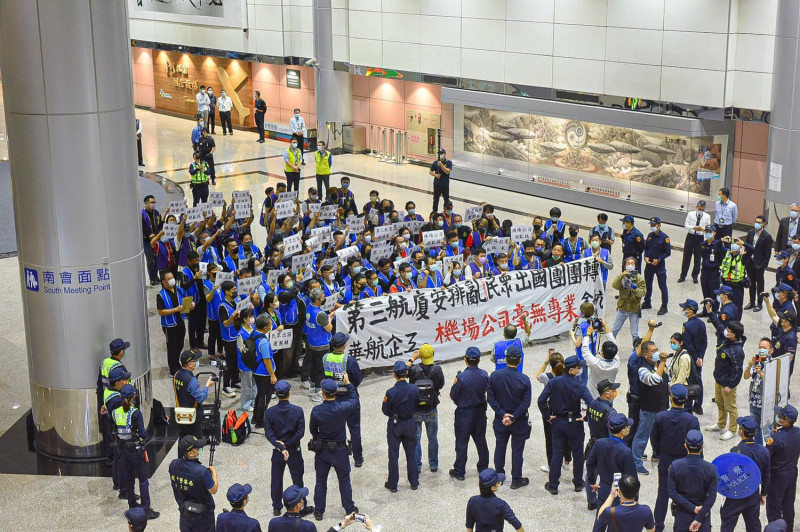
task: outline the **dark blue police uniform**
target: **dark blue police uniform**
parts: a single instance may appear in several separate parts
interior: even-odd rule
[[[570,447],[573,459],[573,483],[577,492],[585,487],[583,478],[584,450],[583,446],[585,435],[581,410],[581,398],[588,406],[592,401],[592,397],[585,385],[581,382],[580,377],[567,374],[549,380],[538,399],[538,406],[543,416],[552,418],[553,457],[551,461],[548,486],[550,490],[557,490],[559,483],[563,459],[566,447]],[[576,357],[572,356],[565,361],[565,367],[569,369],[580,364]]]
[[[312,522],[302,519],[298,513],[287,513],[282,516],[271,519],[268,526],[268,532],[317,532],[317,528]]]
[[[787,354],[794,356],[797,348],[797,337],[796,328],[792,327],[789,331],[785,331],[781,328],[777,328],[777,331],[773,329],[774,323],[771,327],[774,350],[772,356],[776,357]],[[790,362],[790,377],[793,373],[794,361],[793,358]]]
[[[480,532],[485,531],[493,531],[502,532],[504,528],[504,522],[506,521],[516,530],[522,528],[522,524],[516,516],[508,503],[499,498],[493,493],[488,496],[479,495],[473,496],[468,500],[466,512],[466,527]]]
[[[722,260],[726,254],[726,250],[721,240],[714,239],[710,242],[705,239],[699,246],[700,254],[702,258],[701,263],[700,283],[702,291],[703,298],[709,298],[715,301],[711,308],[715,310],[718,304],[715,299],[715,291],[719,289],[720,285],[720,267]]]
[[[636,260],[637,271],[641,273],[642,254],[643,254],[645,247],[645,242],[644,235],[634,226],[630,231],[624,229],[621,237],[622,243],[623,257],[634,257]],[[632,222],[634,218],[630,217],[630,221]],[[627,217],[620,220],[625,221]]]
[[[305,420],[302,408],[292,404],[287,400],[279,400],[277,404],[266,411],[264,423],[265,437],[274,447],[271,459],[271,494],[273,510],[278,510],[282,508],[283,479],[285,470],[288,466],[293,485],[303,487],[304,462],[300,442],[305,433]],[[287,450],[289,454],[288,460],[284,460],[282,450]],[[276,383],[276,394],[278,389]]]
[[[761,489],[743,499],[726,498],[720,511],[721,523],[720,530],[724,532],[733,531],[736,527],[740,515],[744,518],[746,532],[761,532],[760,513],[760,496],[766,496],[770,488],[770,455],[766,448],[755,442],[751,437],[742,441],[736,446],[732,448],[731,452],[743,454],[751,458],[757,465],[761,473]],[[739,418],[739,423],[741,424],[743,418]],[[753,420],[753,424],[757,426]]]
[[[695,316],[693,316],[684,323],[683,329],[684,347],[691,356],[694,370],[699,380],[700,387],[698,396],[696,398],[687,400],[687,410],[693,409],[699,413],[702,407],[703,397],[702,374],[702,367],[697,366],[696,360],[703,360],[708,346],[708,341],[706,325],[703,321]]]
[[[686,436],[689,430],[700,430],[699,420],[691,413],[687,411],[682,407],[674,407],[656,414],[650,437],[653,454],[659,456],[658,469],[658,489],[654,514],[657,530],[663,530],[668,504],[668,472],[672,462],[688,455],[685,445]],[[686,389],[683,385],[675,384],[672,388],[681,387],[683,392],[683,399],[686,400]]]
[[[709,318],[716,330],[717,344],[722,343],[726,338],[724,334],[725,329],[728,323],[732,321],[739,321],[741,317],[741,311],[734,303],[729,301],[720,308],[719,312],[712,312]]]
[[[387,439],[389,450],[389,473],[386,487],[393,491],[397,489],[399,478],[399,448],[402,443],[407,464],[407,475],[412,489],[416,489],[419,484],[419,473],[417,469],[415,456],[417,439],[416,426],[413,419],[419,399],[419,389],[403,379],[396,382],[394,386],[386,391],[382,405],[382,413],[388,417],[387,424]],[[402,361],[395,363],[394,371],[396,375],[401,376],[407,374],[407,366]]]
[[[595,484],[599,475],[599,489],[596,496],[601,502],[606,500],[612,488],[614,473],[620,473],[624,476],[638,477],[631,449],[618,437],[611,435],[596,442],[589,453],[586,465],[587,469],[587,481],[589,485]]]
[[[489,467],[489,452],[486,437],[486,419],[487,393],[489,378],[487,372],[476,366],[469,366],[457,375],[450,391],[450,397],[456,406],[454,420],[456,457],[453,467],[454,476],[463,477],[465,472],[469,439],[472,438],[478,453],[477,468],[479,472]],[[480,358],[480,351],[476,348],[470,348],[477,352],[472,354],[468,351],[467,356],[471,358]]]
[[[315,452],[315,462],[316,480],[314,496],[315,514],[323,514],[326,508],[327,488],[327,479],[331,468],[335,469],[339,483],[339,489],[342,505],[346,514],[358,511],[352,499],[352,488],[350,478],[350,472],[351,468],[347,450],[345,426],[347,418],[358,406],[358,398],[354,388],[350,384],[348,397],[341,401],[325,401],[312,409],[309,422],[309,431],[313,440],[317,440],[323,444],[323,449]],[[333,382],[326,378],[324,383]]]
[[[648,308],[651,304],[651,299],[653,288],[653,277],[656,277],[661,294],[661,304],[662,308],[667,306],[668,302],[668,294],[667,275],[665,261],[671,254],[670,238],[661,230],[656,233],[649,233],[646,239],[644,255],[646,259],[658,259],[657,265],[646,264],[644,270],[645,283],[647,287],[643,302],[642,308]],[[654,220],[659,220],[655,217],[651,222]]]
[[[496,439],[494,458],[495,470],[504,474],[507,445],[511,438],[512,462],[512,483],[522,481],[523,454],[525,442],[530,435],[530,423],[528,417],[528,410],[531,404],[532,394],[531,382],[528,376],[517,371],[516,367],[508,367],[492,373],[489,378],[488,387],[488,402],[495,413],[493,428]],[[512,424],[506,427],[502,422],[503,418],[506,413],[511,414]]]
[[[771,481],[767,494],[766,510],[768,522],[771,522],[781,518],[785,520],[789,530],[792,530],[795,516],[794,505],[797,486],[798,470],[798,459],[800,455],[800,427],[790,426],[788,427],[780,427],[767,442],[767,448],[770,454]]]
[[[141,499],[141,506],[146,509],[150,508],[149,479],[147,467],[142,450],[137,447],[146,440],[147,436],[142,414],[140,410],[133,406],[125,413],[123,406],[120,406],[111,413],[116,425],[119,457],[118,473],[120,482],[120,492],[127,496],[129,508],[133,508],[137,506],[135,491],[135,479],[139,480]],[[123,390],[128,387],[133,388],[133,385],[126,385]]]
[[[609,431],[607,421],[609,415],[615,412],[612,403],[601,397],[597,397],[587,406],[587,418],[590,437],[583,454],[585,458],[589,456],[595,443],[601,439],[609,437]],[[598,502],[597,494],[591,488],[592,482],[587,481],[586,486],[587,503],[594,504]]]
[[[262,532],[259,521],[247,515],[244,510],[238,509],[234,509],[228,512],[223,512],[217,517],[216,532]]]
[[[214,486],[214,481],[209,469],[198,461],[183,457],[173,459],[169,467],[170,478],[174,496],[179,507],[180,515],[180,532],[213,532],[215,527],[215,518],[214,513],[215,505],[213,497],[208,490]],[[184,505],[188,500],[205,506],[204,512],[197,514],[193,514],[186,510]]]
[[[705,460],[698,454],[691,454],[683,458],[675,460],[669,468],[667,489],[669,497],[673,500],[675,510],[673,531],[687,531],[692,522],[696,520],[701,524],[699,531],[706,532],[711,530],[711,522],[710,511],[716,501],[718,477],[715,466]],[[698,506],[702,507],[699,513],[695,514],[694,510]]]

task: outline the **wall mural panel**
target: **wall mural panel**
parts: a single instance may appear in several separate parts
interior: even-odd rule
[[[500,159],[510,159],[536,165],[550,166],[582,173],[685,191],[705,196],[709,195],[712,187],[721,186],[719,181],[712,183],[711,179],[718,179],[725,172],[722,145],[715,142],[715,136],[692,137],[672,136],[640,130],[509,111],[500,111],[464,105],[463,136],[464,151]]]

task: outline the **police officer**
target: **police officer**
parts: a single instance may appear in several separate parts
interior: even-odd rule
[[[354,387],[349,384],[349,378],[346,372],[343,376],[343,382],[348,388],[347,396],[342,400],[337,400],[338,384],[330,379],[323,379],[321,383],[323,403],[314,407],[310,413],[309,429],[312,440],[308,446],[315,454],[315,463],[316,479],[314,499],[315,506],[314,515],[316,520],[322,520],[326,508],[327,488],[327,481],[331,466],[335,469],[339,483],[339,491],[343,508],[346,514],[359,511],[352,500],[352,490],[345,427],[347,419],[358,406],[358,398]]]
[[[486,469],[480,472],[479,479],[480,494],[470,498],[467,504],[466,513],[466,525],[468,532],[472,532],[477,526],[477,530],[503,530],[505,520],[518,532],[524,532],[523,526],[506,502],[498,498],[495,494],[505,479],[505,475],[492,469]]]
[[[225,511],[217,517],[216,532],[261,532],[261,528],[259,522],[245,513],[244,508],[247,505],[252,488],[250,484],[244,484],[234,483],[228,490],[226,494],[227,499],[233,508],[230,512]]]
[[[717,350],[713,375],[715,382],[715,400],[718,410],[718,423],[706,427],[706,431],[721,432],[720,439],[725,440],[733,438],[738,416],[737,395],[737,388],[742,379],[744,362],[743,339],[744,328],[738,321],[731,321],[725,326],[719,326],[718,330],[722,333],[725,339],[718,345]],[[728,422],[728,428],[726,428],[726,418]]]
[[[720,305],[719,311],[714,311],[711,303],[707,301],[705,303],[706,312],[710,321],[717,331],[717,344],[721,343],[724,339],[724,326],[731,321],[739,321],[741,317],[741,309],[732,301],[733,291],[731,287],[723,285],[714,293],[717,295],[717,300]]]
[[[129,509],[137,506],[135,494],[135,479],[139,480],[141,499],[141,507],[145,508],[148,519],[156,519],[161,514],[150,507],[149,481],[144,448],[147,435],[141,411],[133,405],[136,392],[135,386],[126,383],[120,390],[121,405],[112,412],[120,456],[120,467],[119,476],[121,485],[120,490],[127,494]]]
[[[209,388],[214,384],[214,377],[210,376],[206,384],[205,388],[201,388],[197,379],[193,373],[197,366],[197,362],[201,357],[201,351],[186,350],[182,352],[180,356],[181,368],[175,374],[173,378],[173,387],[176,400],[176,407],[191,408],[197,408],[198,405],[202,405],[209,393]],[[197,435],[200,429],[200,425],[197,421],[197,415],[195,415],[195,422],[191,424],[179,424],[180,436],[191,435]]]
[[[209,178],[209,172],[207,163],[203,160],[203,156],[198,150],[194,154],[194,160],[189,167],[189,172],[191,176],[190,189],[191,187],[193,198],[193,208],[200,203],[205,203],[208,199],[209,190],[208,186]],[[208,133],[203,130],[204,136]]]
[[[790,362],[790,377],[793,373],[794,360],[797,346],[796,324],[797,320],[796,315],[790,311],[775,312],[767,301],[769,315],[773,322],[770,326],[771,336],[775,350],[772,356],[777,357],[786,354],[791,355]]]
[[[305,419],[303,409],[289,402],[291,391],[291,384],[283,379],[276,383],[274,390],[278,400],[277,405],[268,409],[265,415],[264,423],[265,437],[274,448],[271,460],[271,495],[274,515],[280,515],[283,489],[283,480],[285,469],[288,466],[292,481],[295,486],[303,487],[304,462],[300,442],[305,433]],[[303,516],[313,512],[314,506],[306,507],[301,511]]]
[[[755,462],[761,473],[761,489],[742,499],[727,498],[720,510],[721,522],[720,531],[725,532],[731,532],[735,529],[740,515],[744,518],[746,532],[754,532],[761,531],[761,525],[759,516],[760,506],[765,504],[765,498],[770,488],[770,454],[764,447],[754,441],[755,432],[760,429],[755,419],[750,416],[737,418],[738,428],[738,434],[741,440],[730,452],[744,454]]]
[[[669,468],[667,480],[667,492],[672,501],[672,510],[674,518],[674,532],[690,530],[705,532],[711,531],[711,523],[710,512],[716,500],[718,479],[716,467],[702,458],[703,438],[701,431],[692,429],[686,434],[684,445],[687,453],[686,457],[675,460]]]
[[[596,499],[605,500],[610,493],[613,486],[614,474],[619,473],[624,476],[631,476],[638,479],[631,449],[624,442],[632,424],[633,420],[620,413],[612,412],[608,417],[607,429],[610,435],[599,439],[592,448],[587,459],[587,482],[596,494]],[[587,505],[590,510],[597,510],[597,503]],[[596,480],[599,474],[599,482]]]
[[[696,210],[688,213],[684,224],[687,233],[684,244],[684,250],[680,276],[677,282],[680,283],[685,281],[689,268],[690,263],[694,257],[694,264],[691,274],[694,284],[698,284],[698,275],[700,271],[701,261],[701,255],[699,247],[703,240],[703,233],[704,229],[710,222],[710,218],[709,214],[705,213],[706,202],[703,200],[699,200],[696,205]]]
[[[700,254],[702,258],[701,264],[700,281],[703,298],[712,300],[712,307],[716,310],[717,304],[715,297],[715,292],[720,288],[720,266],[726,250],[721,240],[715,239],[715,228],[712,224],[704,228],[704,240],[699,246]],[[704,310],[698,317],[705,317],[709,314]]]
[[[722,242],[728,249],[721,262],[720,267],[721,283],[726,286],[732,288],[732,301],[736,304],[737,308],[742,309],[743,305],[746,272],[746,268],[750,260],[750,256],[754,252],[754,248],[740,239],[731,239],[731,237],[723,237]]]
[[[767,448],[770,454],[770,484],[767,493],[766,509],[768,521],[772,522],[781,518],[785,520],[788,526],[788,530],[793,530],[794,518],[794,505],[797,485],[798,471],[798,459],[800,455],[800,428],[795,426],[798,414],[797,409],[788,403],[786,406],[776,408],[777,420],[778,425],[773,431],[772,437],[767,441]]]
[[[687,433],[691,430],[700,430],[699,422],[695,416],[684,408],[686,402],[688,398],[688,390],[686,386],[677,383],[672,385],[669,391],[670,396],[671,408],[656,415],[651,432],[651,443],[654,455],[659,455],[658,470],[658,491],[654,514],[657,530],[663,530],[668,504],[668,472],[671,465],[675,460],[685,457],[687,453],[685,443]]]
[[[587,408],[587,417],[590,433],[590,438],[584,451],[584,457],[588,458],[595,443],[602,438],[606,438],[609,436],[608,417],[612,414],[616,412],[613,407],[613,401],[617,395],[617,390],[620,386],[620,383],[614,383],[606,379],[602,379],[596,386],[598,397],[591,402]],[[598,505],[597,496],[595,492],[591,487],[594,482],[587,479],[586,485],[586,490],[588,509],[595,510]]]
[[[657,277],[662,303],[657,314],[662,315],[667,313],[668,295],[667,277],[665,261],[671,254],[670,238],[661,231],[661,221],[659,217],[652,217],[650,221],[650,232],[647,236],[645,245],[644,260],[646,264],[644,274],[647,289],[641,309],[651,309],[651,299],[653,288],[653,277]]]
[[[102,403],[102,397],[103,393],[109,386],[109,374],[111,370],[117,367],[121,367],[125,371],[127,370],[121,361],[125,354],[127,349],[131,346],[130,342],[126,342],[120,338],[116,338],[109,343],[110,356],[106,357],[101,363],[98,374],[97,388],[99,396],[98,398]]]
[[[348,373],[349,383],[356,389],[356,398],[358,399],[358,387],[362,380],[362,374],[356,358],[348,356],[345,352],[347,343],[350,335],[342,332],[337,332],[331,338],[330,345],[332,352],[325,355],[322,360],[325,377],[335,380],[338,385],[337,400],[342,400],[346,398],[348,393],[348,386],[344,385],[343,378],[344,373]],[[347,419],[347,424],[350,434],[350,440],[355,467],[361,467],[363,463],[363,451],[361,437],[361,415],[360,400],[358,400],[357,407]]]
[[[124,515],[129,526],[129,532],[142,532],[146,529],[148,520],[146,509],[137,506],[126,511]]]
[[[450,397],[456,406],[454,420],[456,457],[453,468],[449,470],[449,476],[464,481],[465,473],[469,440],[471,437],[478,453],[477,470],[482,471],[488,468],[489,458],[489,452],[486,440],[486,417],[487,393],[489,377],[486,371],[478,367],[480,360],[481,353],[478,347],[469,347],[466,351],[464,359],[467,368],[457,374],[450,391]]]
[[[269,521],[268,532],[284,532],[288,531],[297,532],[317,532],[317,527],[312,523],[301,519],[305,505],[309,492],[308,488],[291,485],[283,492],[282,499],[287,511],[283,516],[274,518]]]
[[[385,488],[396,494],[399,477],[399,469],[398,465],[400,444],[402,443],[407,463],[407,474],[412,490],[416,490],[419,485],[419,473],[416,467],[416,460],[415,455],[417,439],[416,432],[416,426],[413,419],[419,400],[419,389],[407,382],[408,365],[401,361],[396,361],[393,367],[393,373],[396,381],[394,386],[387,390],[383,400],[382,409],[383,414],[388,416],[387,425],[387,438],[389,450],[389,473]]]
[[[127,499],[128,495],[122,486],[121,477],[121,453],[116,444],[116,428],[113,417],[113,412],[122,405],[121,391],[122,387],[128,384],[131,374],[120,364],[112,369],[108,375],[109,386],[103,391],[103,403],[101,409],[101,413],[102,417],[101,422],[108,436],[112,455],[112,471],[113,489],[120,490],[118,497],[120,499]]]
[[[550,465],[549,479],[544,488],[553,495],[557,494],[563,458],[567,445],[571,449],[573,460],[573,482],[576,493],[581,491],[586,487],[583,479],[584,453],[583,445],[585,436],[581,411],[581,400],[588,405],[592,402],[591,394],[579,379],[585,362],[573,355],[564,360],[565,374],[549,380],[538,399],[538,405],[542,415],[552,423],[553,455]]]
[[[636,270],[641,273],[642,255],[645,249],[645,241],[644,236],[638,229],[634,227],[634,217],[630,215],[626,215],[619,221],[623,222],[623,230],[621,238],[623,244],[622,253],[623,257],[634,257],[636,260]]]
[[[215,504],[213,496],[217,492],[219,485],[216,469],[212,466],[207,467],[201,464],[199,460],[202,448],[207,445],[207,439],[199,439],[192,435],[185,435],[178,441],[178,457],[171,462],[169,468],[170,478],[174,496],[179,508],[180,516],[180,532],[214,532],[215,520],[214,514]]]
[[[694,300],[688,299],[683,303],[679,304],[682,310],[682,313],[686,320],[682,328],[683,340],[683,346],[690,355],[697,376],[698,382],[689,384],[700,384],[698,395],[687,400],[687,410],[691,410],[698,415],[703,415],[702,404],[703,398],[702,375],[703,362],[708,343],[706,325],[696,316],[700,305]]]
[[[216,177],[214,159],[214,153],[216,150],[216,146],[214,138],[209,133],[208,129],[206,128],[202,131],[202,136],[198,148],[202,161],[206,164],[208,176],[210,179],[212,185],[216,185]]]

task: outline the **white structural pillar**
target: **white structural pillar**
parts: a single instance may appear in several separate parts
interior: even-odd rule
[[[151,388],[138,176],[132,89],[131,55],[126,0],[0,0],[0,64],[4,93],[28,361],[32,408],[36,431],[36,448],[43,453],[64,459],[103,457],[95,391],[99,363],[108,353],[108,343],[117,336],[133,342],[123,361],[137,386],[146,421],[150,414]]]

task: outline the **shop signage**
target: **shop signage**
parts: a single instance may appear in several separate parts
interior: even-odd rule
[[[378,68],[368,68],[366,72],[366,76],[370,77],[391,78],[397,79],[404,78],[402,74],[395,70]]]
[[[172,95],[166,92],[162,89],[160,89],[159,92],[160,97],[166,99],[172,99]]]
[[[301,85],[300,70],[288,69],[286,71],[286,84],[288,88],[293,88],[300,89]]]

